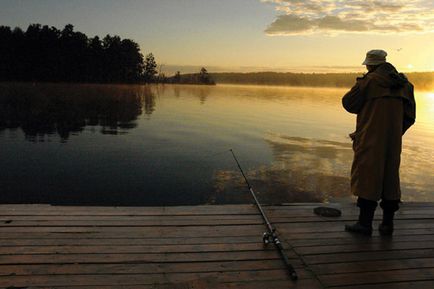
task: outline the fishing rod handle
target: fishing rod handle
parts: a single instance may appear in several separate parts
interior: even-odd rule
[[[282,258],[289,273],[292,280],[294,281],[298,279],[298,276],[295,270],[285,252],[282,245],[277,237],[274,239],[274,243],[276,247],[277,247]]]

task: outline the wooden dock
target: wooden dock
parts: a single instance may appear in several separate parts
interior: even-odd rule
[[[298,204],[264,207],[270,219],[276,226],[289,256],[299,275],[299,279],[296,283],[290,280],[278,255],[273,246],[264,247],[261,240],[264,226],[256,207],[252,205],[193,206],[175,207],[60,207],[44,205],[0,205],[0,288],[74,288],[78,289],[91,288],[105,289],[112,288],[184,288],[239,288],[266,289],[293,288],[313,289],[322,288],[357,289],[423,289],[434,288],[434,203],[409,203],[403,205],[397,216],[395,235],[390,238],[379,236],[376,229],[373,237],[356,237],[342,230],[345,223],[356,221],[358,210],[353,204],[337,206],[344,214],[338,218],[327,218],[314,215],[313,210],[316,204]],[[381,210],[378,210],[374,227],[378,226]]]

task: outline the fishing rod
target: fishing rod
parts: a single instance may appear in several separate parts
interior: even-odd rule
[[[264,221],[265,221],[268,231],[263,233],[263,243],[268,244],[272,242],[278,250],[281,257],[284,262],[292,280],[297,280],[298,276],[295,270],[291,264],[276,233],[276,230],[269,221],[264,211],[257,198],[255,193],[243,171],[239,162],[233,150],[229,149],[233,157],[236,162],[241,173],[248,187],[248,188],[254,199],[257,207],[261,214]]]

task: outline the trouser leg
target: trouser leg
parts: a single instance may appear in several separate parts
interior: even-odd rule
[[[377,202],[365,199],[359,197],[357,201],[357,205],[360,209],[359,216],[359,223],[364,226],[370,228],[372,228],[372,224],[375,212],[375,210],[377,206]]]
[[[345,230],[349,232],[365,235],[372,235],[372,224],[375,211],[377,206],[377,202],[361,198],[358,198],[357,205],[360,209],[358,221],[354,225],[345,225]]]
[[[395,212],[399,210],[399,206],[400,200],[388,200],[382,199],[380,203],[380,206],[383,210],[383,222],[390,223],[388,222],[393,222],[393,217],[395,214]]]
[[[394,216],[395,212],[399,210],[399,206],[400,200],[388,200],[382,199],[381,203],[380,201],[380,206],[383,210],[383,219],[381,224],[379,228],[381,233],[390,234],[393,232],[393,224]]]

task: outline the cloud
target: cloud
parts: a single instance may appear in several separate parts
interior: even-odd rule
[[[365,21],[359,20],[345,20],[345,21],[336,16],[326,16],[323,18],[321,18],[316,21],[317,27],[321,29],[339,30],[356,31],[366,31],[370,29],[370,23]]]
[[[278,18],[264,31],[268,34],[285,34],[289,32],[296,34],[300,32],[304,32],[309,31],[313,28],[313,23],[309,19],[296,16],[297,15],[280,15],[276,17]]]
[[[295,35],[312,34],[322,32],[335,34],[344,33],[392,33],[415,32],[434,32],[434,1],[413,0],[409,0],[405,2],[398,0],[381,1],[367,0],[363,1],[355,0],[342,1],[338,0],[261,0],[265,2],[275,5],[275,9],[280,13],[276,18],[265,30],[266,34],[271,35]]]

